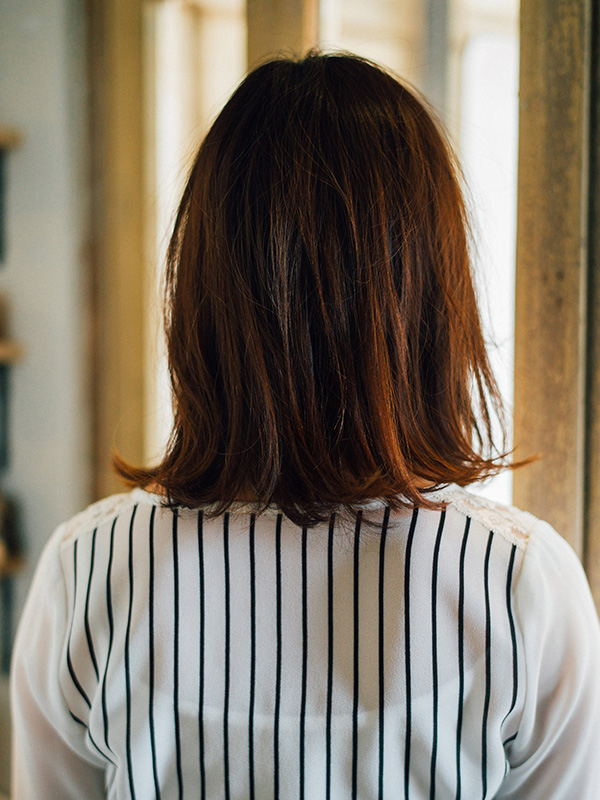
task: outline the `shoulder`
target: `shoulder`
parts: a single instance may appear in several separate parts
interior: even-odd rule
[[[542,629],[555,629],[559,620],[573,634],[573,621],[576,616],[584,628],[583,639],[592,629],[597,635],[598,621],[587,579],[579,557],[566,539],[548,523],[520,509],[495,502],[456,486],[451,486],[431,494],[432,498],[446,503],[447,513],[471,520],[471,529],[478,528],[482,536],[492,532],[519,553],[515,565],[515,579],[512,586],[517,612],[523,627],[533,625],[538,635]]]
[[[457,486],[450,486],[435,492],[431,495],[433,499],[444,502],[448,511],[464,518],[468,517],[482,533],[491,532],[499,536],[509,545],[520,551],[520,562],[525,568],[523,572],[539,584],[540,574],[555,574],[561,583],[572,580],[584,586],[584,590],[590,592],[579,558],[567,540],[548,523],[523,510],[488,499]],[[527,583],[521,575],[519,584]]]
[[[59,526],[55,531],[50,541],[59,549],[65,546],[71,545],[107,524],[111,523],[116,518],[130,511],[140,502],[139,493],[135,490],[131,492],[117,494],[107,497],[92,504]]]
[[[463,488],[453,485],[437,491],[427,496],[434,500],[444,502],[447,509],[463,517],[467,517],[487,531],[492,531],[520,550],[525,551],[534,532],[541,526],[550,527],[531,514],[512,506],[505,505],[470,492]]]

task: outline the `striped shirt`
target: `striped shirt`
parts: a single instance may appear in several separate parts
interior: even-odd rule
[[[368,505],[355,521],[342,512],[320,526],[302,530],[273,509],[256,516],[241,505],[216,518],[201,510],[165,508],[160,498],[139,489],[95,504],[55,532],[42,556],[20,625],[13,661],[14,800],[209,798],[213,800],[409,800],[497,798],[588,800],[600,797],[600,628],[583,571],[571,548],[547,525],[522,512],[485,501],[453,486],[432,496],[447,503],[442,510],[410,509],[393,513],[384,503]]]

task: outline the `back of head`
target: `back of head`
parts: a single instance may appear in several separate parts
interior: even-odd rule
[[[166,324],[175,413],[173,432],[162,464],[150,470],[136,469],[117,460],[118,471],[133,484],[159,483],[172,502],[194,506],[214,502],[220,512],[237,498],[278,505],[290,517],[306,525],[323,518],[340,504],[352,507],[376,497],[400,502],[427,502],[418,485],[454,482],[464,486],[503,467],[493,454],[490,408],[499,410],[498,394],[487,360],[471,275],[464,204],[451,150],[424,102],[395,78],[373,64],[355,56],[311,54],[302,60],[275,60],[256,69],[241,84],[217,118],[201,146],[184,192],[168,254]]]

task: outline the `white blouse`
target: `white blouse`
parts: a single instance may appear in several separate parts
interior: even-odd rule
[[[591,800],[600,798],[600,628],[583,570],[569,545],[547,525],[527,514],[486,501],[453,486],[433,496],[448,503],[444,509],[391,512],[381,503],[367,507],[357,522],[341,513],[322,526],[302,530],[273,509],[255,517],[241,506],[215,519],[199,510],[164,508],[159,498],[141,490],[103,500],[58,529],[45,547],[19,628],[12,669],[14,740],[13,800],[158,799],[292,800],[411,800],[497,798],[528,800]]]

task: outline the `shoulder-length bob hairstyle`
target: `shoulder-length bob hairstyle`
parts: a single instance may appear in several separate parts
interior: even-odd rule
[[[472,483],[507,466],[504,454],[493,446],[492,421],[502,414],[500,400],[486,353],[471,272],[467,223],[458,170],[451,149],[426,104],[394,77],[372,63],[350,54],[311,54],[300,60],[278,59],[262,65],[247,76],[220,113],[200,147],[181,200],[168,253],[165,318],[175,423],[162,463],[148,470],[132,467],[116,456],[116,469],[130,485],[158,485],[170,503],[195,507],[209,503],[220,514],[235,500],[253,501],[258,509],[273,503],[298,524],[315,524],[341,505],[353,509],[375,498],[385,498],[395,507],[407,504],[432,505],[423,486]]]

